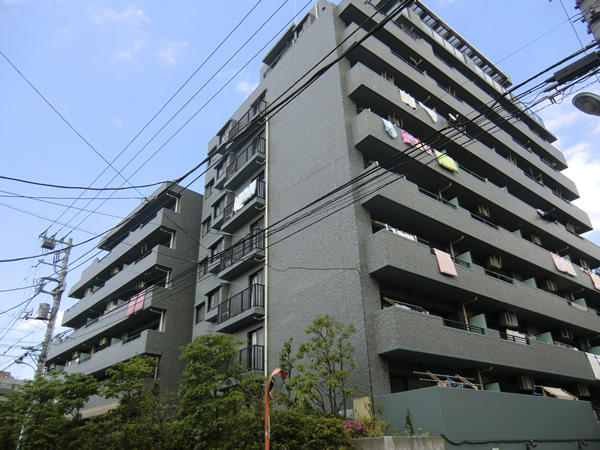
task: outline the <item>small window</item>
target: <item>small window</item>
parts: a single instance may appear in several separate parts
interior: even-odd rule
[[[197,324],[205,319],[205,303],[201,304],[196,306],[195,309],[195,324]]]
[[[221,214],[222,210],[222,206],[223,200],[221,200],[216,204],[214,205],[213,210],[213,216],[216,218]]]
[[[208,294],[207,295],[207,306],[209,311],[213,309],[219,304],[220,294],[220,289],[218,289]]]
[[[214,260],[218,254],[219,253],[218,244],[215,244],[215,245],[209,248],[211,261],[212,260]]]
[[[214,182],[212,179],[205,187],[205,196],[206,198],[210,196],[214,191]]]
[[[210,230],[211,228],[211,219],[209,216],[202,224],[202,236],[206,235]]]
[[[224,164],[222,163],[218,165],[215,170],[216,170],[216,177],[217,179],[221,177],[223,175],[224,171]]]

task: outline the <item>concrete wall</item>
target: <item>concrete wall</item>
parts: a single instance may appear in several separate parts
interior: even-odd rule
[[[407,392],[376,397],[375,401],[382,404],[384,410],[383,419],[391,422],[392,427],[400,431],[405,429],[406,411],[410,410],[415,429],[420,428],[431,435],[445,436],[447,448],[466,448],[474,450],[498,448],[504,450],[525,449],[525,442],[532,440],[537,443],[537,450],[551,450],[577,449],[577,440],[585,440],[588,444],[587,449],[600,449],[600,430],[589,402],[566,400],[553,398],[454,388],[432,387]]]

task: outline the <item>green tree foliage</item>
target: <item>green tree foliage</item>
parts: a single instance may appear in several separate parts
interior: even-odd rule
[[[186,442],[180,442],[181,447],[203,449],[219,449],[260,448],[263,441],[264,406],[262,394],[263,390],[261,380],[244,371],[238,362],[240,342],[230,335],[210,333],[199,337],[182,349],[182,359],[186,364],[179,390],[178,415],[182,433],[186,438]]]
[[[324,414],[314,410],[303,410],[298,408],[289,410],[276,410],[271,412],[271,432],[270,447],[274,450],[306,450],[337,449],[349,449],[354,448],[340,418]]]
[[[335,413],[342,411],[345,418],[348,400],[354,393],[354,387],[351,383],[352,371],[355,367],[354,354],[354,348],[349,341],[350,337],[356,332],[352,324],[346,326],[328,315],[317,317],[305,331],[310,337],[308,341],[300,345],[297,354],[297,360],[304,360],[295,367],[295,375],[291,377],[289,382],[294,391],[296,402],[300,404],[305,404],[309,403],[321,411]]]
[[[94,378],[79,374],[66,374],[62,377],[54,376],[46,378],[39,377],[25,383],[19,391],[8,393],[7,401],[0,404],[0,437],[3,443],[7,444],[6,448],[16,447],[17,443],[20,449],[72,448],[68,437],[82,425],[80,410],[91,396],[98,392],[98,383]]]

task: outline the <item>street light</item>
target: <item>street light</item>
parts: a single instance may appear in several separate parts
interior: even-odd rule
[[[587,114],[593,115],[600,116],[600,96],[596,94],[587,92],[583,92],[574,96],[572,100],[572,104],[577,108],[583,112]]]
[[[14,360],[15,365],[16,364],[23,364],[27,365],[33,369],[35,372],[36,368],[34,366],[24,361],[23,360],[25,355],[24,355]]]

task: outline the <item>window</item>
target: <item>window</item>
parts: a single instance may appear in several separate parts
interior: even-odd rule
[[[216,218],[221,214],[222,210],[222,206],[223,200],[221,200],[213,206],[213,216]]]
[[[206,235],[210,230],[211,228],[211,219],[209,216],[202,224],[202,236]]]
[[[208,294],[207,295],[207,305],[208,311],[212,310],[213,309],[218,305],[220,296],[220,288]]]
[[[223,175],[224,171],[224,165],[225,164],[221,163],[216,167],[216,177],[217,179],[221,177]]]
[[[195,309],[195,324],[197,324],[205,319],[205,303],[201,304],[196,306]]]
[[[208,273],[208,260],[207,258],[200,262],[199,261],[198,270],[198,278],[199,280]]]
[[[205,197],[209,197],[214,191],[214,182],[212,179],[205,187]]]

